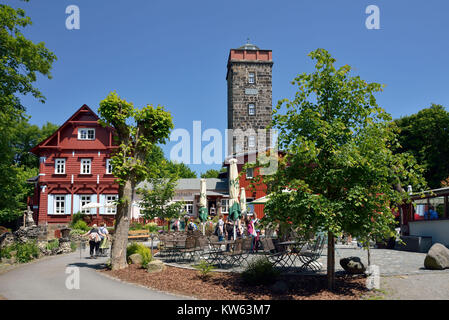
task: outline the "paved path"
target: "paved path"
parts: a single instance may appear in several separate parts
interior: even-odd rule
[[[381,280],[380,290],[378,296],[379,298],[389,300],[449,300],[449,273],[445,273],[424,274],[419,274],[403,276],[396,276],[382,277]]]
[[[93,299],[106,300],[129,299],[137,300],[140,299],[163,300],[184,299],[186,298],[155,291],[146,288],[122,282],[110,278],[96,271],[106,262],[106,258],[92,259],[84,258],[88,255],[86,253],[81,259],[78,251],[72,254],[47,258],[28,264],[20,266],[0,275],[0,296],[9,299],[41,299],[45,300],[49,299],[64,300]],[[69,290],[66,286],[66,278],[74,274],[66,274],[66,267],[79,267],[80,277],[80,288]]]

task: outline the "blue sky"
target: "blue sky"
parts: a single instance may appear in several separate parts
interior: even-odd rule
[[[348,64],[353,67],[353,73],[370,82],[378,82],[386,85],[385,91],[378,95],[378,103],[396,118],[414,113],[434,102],[449,107],[449,21],[449,0],[412,1],[360,0],[271,1],[261,0],[196,1],[102,0],[32,0],[28,3],[14,0],[1,2],[14,6],[24,8],[34,24],[25,30],[25,35],[35,41],[42,41],[59,57],[52,70],[53,80],[39,78],[36,85],[48,99],[44,105],[30,97],[22,98],[33,123],[40,125],[48,121],[61,125],[81,105],[86,104],[96,111],[99,103],[110,91],[116,90],[119,95],[138,106],[149,104],[165,106],[173,115],[175,127],[192,131],[192,121],[202,121],[202,129],[217,128],[223,132],[227,126],[226,66],[229,50],[243,45],[248,38],[262,49],[271,49],[273,53],[273,106],[279,99],[292,97],[296,89],[289,83],[297,74],[312,71],[313,65],[307,54],[319,47],[327,49],[337,60],[337,65]],[[70,5],[77,5],[80,10],[81,24],[79,30],[69,30],[65,28],[66,7]],[[380,9],[380,30],[368,30],[365,26],[366,15],[365,10],[368,5],[377,5]],[[220,165],[191,165],[192,169],[200,173]],[[167,155],[174,142],[163,147]]]

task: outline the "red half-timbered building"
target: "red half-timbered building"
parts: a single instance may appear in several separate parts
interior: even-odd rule
[[[34,180],[36,188],[34,196],[30,204],[33,209],[35,221],[39,224],[64,224],[70,222],[74,213],[81,212],[90,216],[92,223],[106,223],[111,226],[117,209],[104,207],[81,210],[81,206],[90,202],[102,204],[112,202],[118,195],[118,187],[112,174],[109,159],[111,151],[115,148],[113,138],[113,129],[101,126],[98,122],[99,118],[87,105],[83,105],[52,135],[40,143],[30,151],[40,159],[39,174]]]

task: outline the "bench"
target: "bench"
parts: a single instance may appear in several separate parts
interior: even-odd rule
[[[130,230],[128,233],[128,239],[131,240],[148,240],[150,234],[148,230]]]

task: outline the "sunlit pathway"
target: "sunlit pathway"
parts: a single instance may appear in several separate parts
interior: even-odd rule
[[[47,258],[39,261],[18,267],[12,270],[0,275],[0,297],[8,299],[56,299],[60,300],[95,299],[105,300],[128,299],[141,299],[162,300],[185,299],[185,297],[181,297],[168,294],[125,283],[112,279],[101,274],[97,270],[106,260],[106,258],[92,259],[85,258],[86,254],[81,259],[78,251],[72,254]],[[79,289],[68,289],[66,286],[66,281],[68,277],[73,276],[73,269],[69,269],[72,273],[66,273],[67,267],[79,267]]]

